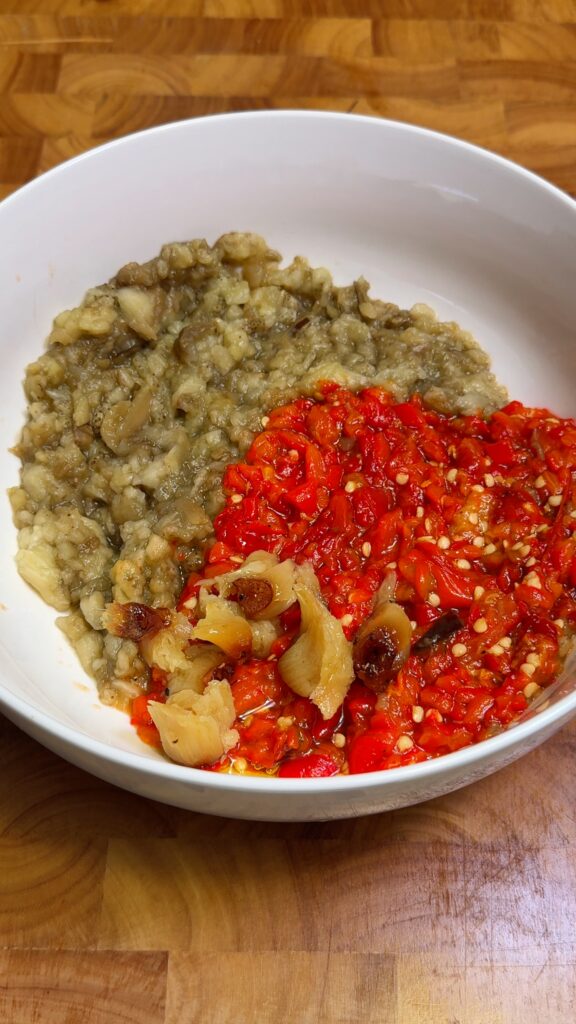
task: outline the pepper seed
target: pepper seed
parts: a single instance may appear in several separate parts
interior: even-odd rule
[[[540,590],[542,589],[542,584],[540,579],[538,575],[532,570],[525,578],[524,582],[529,586],[535,589]]]
[[[414,744],[412,739],[408,735],[404,734],[399,737],[396,746],[397,750],[401,753],[406,752],[413,748]]]
[[[523,693],[527,700],[529,700],[537,695],[541,691],[541,687],[535,682],[530,682],[523,688]]]

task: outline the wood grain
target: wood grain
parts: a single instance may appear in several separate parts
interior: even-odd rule
[[[279,107],[349,110],[400,119],[455,134],[513,158],[572,193],[576,192],[575,126],[576,122],[576,8],[574,0],[375,0],[49,0],[0,0],[0,196],[36,174],[96,143],[170,120],[233,110]],[[41,138],[41,146],[20,140]]]
[[[30,950],[0,952],[0,996],[1,1019],[12,1024],[27,1024],[48,1021],[64,1024],[154,1024],[164,1024],[167,959],[166,953],[135,954],[131,953],[120,954],[107,952],[84,953],[68,951],[51,954],[46,950]]]
[[[395,965],[390,957],[359,953],[343,954],[327,952],[315,953],[289,951],[281,956],[236,952],[223,956],[216,954],[176,954],[171,959],[168,981],[166,1024],[181,1024],[182,1020],[201,1021],[208,1020],[213,1024],[237,1024],[239,1019],[256,1021],[260,1024],[275,1024],[279,1021],[294,1021],[300,1024],[332,1024],[336,1021],[344,1021],[348,1024],[380,1024],[395,1019]],[[239,1018],[239,1005],[243,1014]]]
[[[0,1019],[8,1024],[237,1024],[530,1024],[543,1019],[572,1024],[576,999],[576,863],[575,777],[576,725],[571,725],[520,763],[467,789],[413,808],[348,822],[279,824],[240,822],[191,814],[123,793],[69,766],[0,719]],[[287,107],[351,111],[407,121],[459,136],[517,160],[576,195],[576,0],[0,0],[0,199],[41,171],[106,140],[167,121],[232,110]]]

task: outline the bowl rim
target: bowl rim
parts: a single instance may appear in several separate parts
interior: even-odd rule
[[[21,717],[46,735],[86,754],[115,766],[172,782],[225,791],[269,794],[271,784],[282,796],[314,791],[325,794],[335,789],[344,794],[358,788],[369,789],[415,783],[419,780],[433,780],[505,753],[556,724],[559,720],[576,714],[576,690],[560,698],[555,704],[536,713],[533,717],[510,725],[504,732],[453,752],[414,764],[364,773],[305,779],[284,779],[273,776],[236,774],[183,766],[161,758],[151,758],[142,753],[120,749],[61,722],[50,713],[40,711],[27,701],[9,691],[0,691],[0,707],[11,719],[11,713],[16,717],[18,726],[26,731],[19,721]],[[0,685],[4,673],[0,669]]]
[[[503,754],[576,712],[576,690],[529,718],[512,725],[502,733],[467,747],[420,763],[367,773],[295,780],[255,775],[236,775],[183,766],[161,759],[151,758],[139,752],[120,749],[71,727],[3,686],[4,668],[0,665],[0,707],[7,715],[35,726],[42,734],[104,762],[148,776],[195,787],[258,795],[272,792],[271,787],[282,796],[354,792],[358,789],[370,790],[434,779]],[[0,214],[59,175],[66,174],[69,168],[98,157],[102,152],[123,148],[143,137],[189,131],[208,122],[225,126],[229,122],[245,121],[262,122],[282,120],[363,123],[375,128],[432,139],[525,179],[548,193],[576,215],[576,199],[543,177],[513,161],[476,144],[424,127],[373,115],[288,108],[285,109],[231,112],[195,117],[170,122],[127,134],[92,148],[55,166],[19,188],[0,202]]]
[[[243,121],[269,121],[287,119],[296,120],[339,121],[343,123],[360,123],[427,138],[431,138],[499,166],[503,170],[515,173],[547,191],[576,212],[576,199],[544,177],[512,160],[482,146],[443,132],[395,119],[365,114],[292,108],[283,109],[228,112],[197,116],[169,122],[131,132],[93,147],[59,163],[21,186],[0,201],[0,209],[16,201],[42,185],[45,181],[65,172],[71,166],[90,160],[103,152],[123,147],[138,139],[180,130],[188,131],[195,125],[209,123],[221,123]]]

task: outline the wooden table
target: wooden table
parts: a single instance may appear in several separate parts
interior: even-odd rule
[[[379,817],[329,824],[277,825],[243,823],[188,814],[125,794],[74,769],[3,721],[0,730],[0,1020],[9,1024],[388,1024],[567,1024],[574,1020],[576,948],[576,726],[569,727],[535,753],[493,778],[440,800]],[[309,107],[385,115],[453,133],[516,159],[569,191],[576,192],[576,0],[121,0],[0,0],[0,197],[38,173],[104,140],[166,121],[220,111],[274,107]]]

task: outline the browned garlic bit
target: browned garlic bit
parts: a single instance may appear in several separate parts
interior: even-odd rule
[[[137,602],[130,602],[122,603],[114,602],[106,606],[102,618],[102,625],[111,633],[116,636],[138,642],[145,636],[155,633],[168,625],[171,619],[171,614],[168,609],[160,608],[153,608]]]
[[[395,579],[388,578],[383,584],[376,598],[373,612],[360,629],[354,642],[353,659],[355,674],[364,684],[377,693],[381,693],[395,677],[407,658],[410,650],[412,630],[410,621],[402,607],[391,600],[395,584]]]
[[[263,612],[270,606],[274,595],[273,587],[268,580],[246,576],[233,582],[229,591],[230,595],[236,600],[244,615],[250,619]]]

